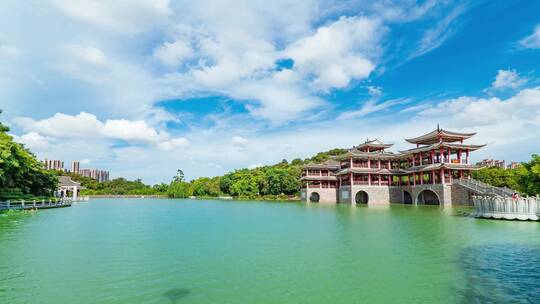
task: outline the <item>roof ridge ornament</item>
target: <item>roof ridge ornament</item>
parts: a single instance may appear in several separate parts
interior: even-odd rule
[[[437,123],[437,130],[439,133],[441,129],[440,128],[439,123]]]

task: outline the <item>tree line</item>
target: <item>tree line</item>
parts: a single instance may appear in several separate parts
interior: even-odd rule
[[[180,169],[169,184],[163,183],[152,185],[146,185],[139,178],[132,181],[122,178],[117,178],[110,181],[100,183],[94,179],[71,173],[50,171],[44,169],[43,165],[24,145],[14,142],[12,137],[7,134],[9,128],[0,122],[0,200],[13,199],[26,199],[52,196],[57,187],[59,175],[68,175],[74,180],[79,182],[86,188],[81,194],[156,195],[165,195],[175,198],[184,198],[192,196],[203,197],[232,196],[242,198],[286,198],[292,196],[298,196],[300,189],[301,166],[311,162],[322,162],[340,154],[346,153],[346,149],[335,149],[319,153],[313,157],[304,159],[297,158],[289,162],[283,159],[280,163],[251,169],[241,169],[230,172],[222,176],[197,178],[191,181],[186,181],[183,173]],[[472,177],[496,187],[508,187],[526,195],[540,195],[540,156],[535,154],[530,161],[522,163],[517,169],[485,168],[473,172]]]
[[[516,169],[506,169],[495,167],[484,168],[472,173],[472,177],[476,179],[496,187],[507,187],[515,190],[525,195],[540,195],[540,155],[533,154],[530,161],[521,163]]]
[[[169,197],[183,198],[192,196],[205,197],[230,196],[244,198],[285,199],[292,196],[298,196],[300,191],[300,185],[301,169],[303,165],[312,162],[322,162],[329,159],[333,156],[345,153],[346,149],[335,149],[325,152],[321,152],[310,158],[303,159],[297,158],[289,162],[284,159],[279,163],[272,165],[264,166],[252,169],[241,169],[230,172],[222,176],[198,178],[189,182],[183,180],[183,173],[176,176],[170,184],[167,193]]]
[[[5,200],[43,198],[52,196],[57,187],[58,179],[54,173],[44,169],[42,164],[24,145],[14,142],[12,137],[7,134],[9,128],[0,122],[0,200]]]

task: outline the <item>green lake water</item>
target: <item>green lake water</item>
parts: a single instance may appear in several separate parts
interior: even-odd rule
[[[460,215],[458,210],[424,206],[365,207],[309,205],[299,203],[140,199],[94,199],[87,203],[79,203],[71,207],[23,214],[0,215],[0,303],[540,303],[540,227],[538,223],[482,220]]]

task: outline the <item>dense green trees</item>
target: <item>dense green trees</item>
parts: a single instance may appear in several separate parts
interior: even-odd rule
[[[100,183],[94,179],[69,172],[55,171],[58,176],[62,175],[66,175],[70,176],[72,180],[80,182],[82,186],[86,188],[80,193],[83,195],[103,195],[107,194],[118,195],[153,195],[160,194],[165,195],[168,190],[168,185],[164,183],[156,184],[152,186],[144,184],[141,179],[136,179],[132,181],[122,178],[118,178],[105,182]]]
[[[535,154],[536,155],[532,155],[532,160],[528,162],[522,164],[517,170],[517,178],[518,190],[528,195],[535,195],[540,194],[540,156]]]
[[[34,196],[51,196],[56,189],[58,181],[54,173],[44,170],[41,164],[32,153],[21,144],[14,142],[12,137],[7,134],[10,129],[0,122],[0,200],[11,199],[30,198]]]
[[[473,173],[472,177],[479,180],[494,186],[501,187],[507,187],[515,190],[527,195],[535,195],[540,194],[540,155],[532,155],[531,161],[523,163],[518,168],[514,169],[490,168],[484,168]]]
[[[314,157],[303,160],[298,158],[289,162],[284,159],[278,164],[251,169],[240,169],[228,173],[223,176],[210,178],[200,178],[189,182],[185,182],[181,179],[175,178],[169,186],[168,195],[171,197],[208,196],[213,197],[221,195],[228,195],[238,197],[255,198],[259,197],[272,198],[281,198],[298,195],[300,190],[300,183],[301,167],[305,164],[311,162],[321,162],[327,160],[332,156],[338,155],[347,152],[343,149],[334,149],[329,151],[319,153]]]

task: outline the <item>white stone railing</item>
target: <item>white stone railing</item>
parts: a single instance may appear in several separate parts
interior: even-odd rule
[[[461,179],[454,180],[454,184],[464,187],[468,189],[474,193],[478,195],[486,195],[507,196],[511,196],[517,191],[504,187],[495,187],[477,180],[470,178],[463,178]]]
[[[475,208],[475,216],[477,217],[499,219],[516,220],[539,220],[540,208],[540,197],[537,196],[533,197],[522,197],[515,199],[511,197],[491,196],[473,196],[473,201]]]

